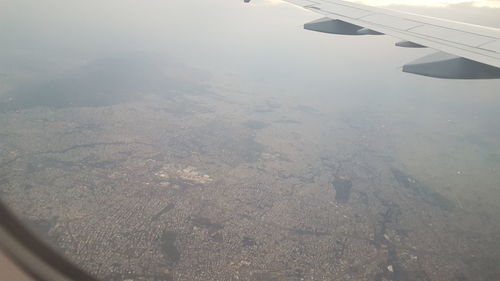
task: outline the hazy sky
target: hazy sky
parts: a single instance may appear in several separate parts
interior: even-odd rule
[[[408,49],[395,47],[394,43],[399,40],[388,36],[338,36],[307,31],[302,28],[303,23],[322,17],[316,14],[276,0],[254,0],[249,5],[237,0],[181,0],[163,1],[109,0],[70,1],[56,0],[39,1],[19,0],[11,1],[1,0],[0,5],[0,72],[5,88],[13,87],[23,79],[48,79],[99,58],[126,55],[130,53],[153,53],[203,70],[209,73],[221,73],[231,75],[247,81],[252,86],[302,94],[327,94],[344,92],[365,94],[376,92],[378,96],[384,93],[417,92],[424,94],[446,93],[444,99],[450,99],[447,95],[465,93],[467,99],[472,91],[474,99],[497,99],[496,89],[500,88],[498,80],[484,81],[468,81],[442,80],[415,76],[401,72],[402,65],[434,51],[427,49]],[[500,27],[500,8],[484,7],[496,5],[497,1],[479,1],[431,8],[427,7],[397,6],[398,8],[475,23]],[[382,1],[378,4],[400,3],[406,5],[407,1]],[[444,0],[431,3],[455,3],[459,0]]]

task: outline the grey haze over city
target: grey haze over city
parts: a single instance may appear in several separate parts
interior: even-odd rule
[[[321,16],[277,0],[253,0],[250,4],[235,0],[109,1],[0,1],[0,200],[12,209],[28,227],[67,258],[101,280],[495,280],[499,277],[500,245],[500,80],[459,80],[430,78],[401,72],[403,65],[435,51],[393,46],[399,39],[388,36],[341,36],[303,30],[303,25]],[[500,2],[372,1],[363,3],[500,29]]]

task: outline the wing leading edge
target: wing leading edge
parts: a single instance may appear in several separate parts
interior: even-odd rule
[[[421,58],[403,66],[403,71],[416,74],[441,78],[464,79],[485,79],[500,78],[500,29],[474,25],[375,7],[339,0],[283,0],[285,1],[323,15],[324,18],[305,24],[304,29],[334,34],[351,35],[374,35],[387,34],[403,40],[395,46],[415,48],[429,47],[440,52]]]

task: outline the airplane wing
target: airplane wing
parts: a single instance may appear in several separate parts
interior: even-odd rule
[[[375,7],[339,0],[285,0],[285,1],[325,16],[324,18],[305,24],[305,29],[327,33],[349,35],[373,35],[386,34],[404,40],[395,44],[401,47],[428,47],[440,51],[412,62],[403,66],[403,71],[428,76],[442,78],[469,79],[477,79],[500,78],[500,29],[470,24]]]

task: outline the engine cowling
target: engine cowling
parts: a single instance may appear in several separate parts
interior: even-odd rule
[[[382,33],[377,32],[367,28],[342,21],[343,20],[337,20],[326,17],[304,24],[304,29],[309,30],[320,32],[333,34],[348,35],[381,35]]]
[[[409,41],[400,41],[396,43],[395,42],[395,46],[409,48],[426,48],[426,46],[422,45]]]
[[[403,66],[403,70],[404,72],[439,78],[456,79],[496,79],[500,78],[500,68],[488,65],[461,57],[456,56],[441,52],[438,52],[421,58],[414,61]]]

